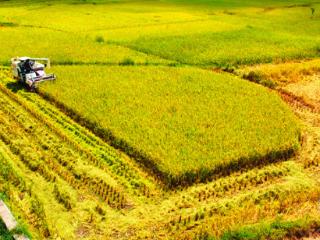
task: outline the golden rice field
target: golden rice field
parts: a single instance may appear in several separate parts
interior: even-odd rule
[[[91,0],[46,1],[36,0],[0,0],[0,199],[6,203],[19,223],[14,231],[8,231],[0,217],[0,240],[10,240],[16,232],[32,239],[218,239],[314,239],[320,236],[319,206],[320,120],[320,3],[315,0],[266,1],[248,0],[165,0],[161,1]],[[13,80],[9,59],[16,56],[49,57],[57,80],[41,84],[36,93],[29,92],[26,87]]]
[[[278,158],[286,158],[293,154],[299,147],[299,127],[294,116],[275,94],[269,92],[261,87],[225,74],[216,74],[192,68],[148,67],[113,67],[107,68],[99,66],[60,66],[52,69],[58,74],[69,80],[44,85],[44,91],[53,99],[58,99],[69,109],[74,109],[76,114],[88,119],[89,124],[114,145],[148,165],[152,165],[153,169],[167,185],[187,185],[197,181],[203,182],[215,175],[226,174],[246,166],[261,164],[261,158],[265,163],[274,161]],[[62,87],[70,90],[62,92]],[[104,81],[106,75],[108,80]]]

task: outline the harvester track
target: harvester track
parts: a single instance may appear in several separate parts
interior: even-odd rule
[[[101,179],[95,179],[91,176],[86,176],[86,172],[81,172],[81,174],[77,172],[76,165],[86,166],[86,162],[82,155],[72,150],[72,148],[67,146],[71,150],[62,148],[59,143],[60,139],[55,136],[49,129],[44,126],[39,125],[30,115],[20,111],[18,107],[4,97],[3,96],[0,102],[2,115],[7,117],[5,118],[0,118],[1,126],[1,130],[0,137],[6,144],[10,146],[11,151],[17,154],[24,163],[33,171],[38,171],[45,178],[50,181],[54,181],[57,176],[60,177],[76,189],[80,187],[86,187],[106,200],[113,208],[116,204],[110,202],[110,200],[105,195],[105,190],[98,189],[96,185],[103,185],[103,188],[111,189],[112,193],[122,200],[120,205],[124,205],[124,197],[121,190],[116,190],[121,188],[115,184],[115,186],[111,186]],[[106,177],[111,179],[113,178],[105,173]]]
[[[143,195],[149,198],[160,194],[159,187],[153,178],[142,171],[128,158],[122,155],[95,136],[87,130],[83,128],[64,115],[60,112],[56,110],[44,100],[37,96],[30,96],[30,93],[21,93],[19,97],[3,86],[0,85],[0,90],[8,96],[12,100],[21,106],[35,118],[40,121],[58,136],[62,141],[66,142],[87,158],[90,162],[109,174],[124,187],[128,190],[133,190],[133,194]]]

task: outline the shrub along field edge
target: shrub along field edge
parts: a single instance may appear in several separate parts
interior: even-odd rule
[[[307,217],[302,219],[288,220],[283,220],[279,218],[273,221],[268,223],[264,222],[254,225],[241,227],[238,229],[225,232],[221,238],[221,240],[234,239],[248,239],[246,240],[255,239],[285,239],[283,238],[293,239],[306,237],[310,237],[310,235],[319,233],[320,227],[320,221],[317,219],[311,217]],[[205,239],[211,239],[208,235]]]

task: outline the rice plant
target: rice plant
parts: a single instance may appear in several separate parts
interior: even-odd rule
[[[192,68],[140,67],[114,67],[110,68],[94,66],[86,67],[73,67],[56,67],[54,71],[64,76],[64,80],[55,84],[47,84],[40,90],[66,107],[66,111],[72,117],[82,116],[82,120],[84,124],[115,146],[121,149],[147,166],[164,181],[167,186],[186,185],[196,181],[204,181],[214,175],[227,175],[241,167],[248,167],[274,161],[275,159],[288,158],[299,148],[299,127],[294,117],[286,106],[274,95],[257,86],[223,74],[209,74],[205,71]],[[68,94],[60,93],[61,84],[69,89]],[[102,80],[108,75],[108,81]],[[100,73],[92,76],[91,72]]]

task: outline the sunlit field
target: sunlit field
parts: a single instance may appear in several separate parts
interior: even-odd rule
[[[75,2],[66,2],[62,4],[43,3],[24,5],[17,2],[5,2],[0,9],[1,43],[0,48],[2,53],[0,59],[4,64],[12,54],[46,55],[53,58],[55,62],[67,63],[78,62],[92,62],[119,63],[130,58],[133,62],[142,63],[165,63],[159,57],[185,64],[208,66],[220,66],[259,63],[319,56],[319,24],[320,18],[317,13],[312,15],[310,2],[295,1],[286,5],[285,2],[271,1],[263,5],[254,1],[248,1],[243,5],[233,2],[219,2],[207,5],[205,1],[195,7],[192,1],[187,4],[180,2],[138,2],[140,1],[112,3],[98,1],[85,4],[75,4]],[[63,18],[58,16],[65,13]]]
[[[54,84],[48,83],[43,88],[52,98],[56,99],[102,128],[109,129],[115,137],[123,140],[152,159],[158,170],[163,173],[167,181],[192,182],[197,178],[204,179],[213,172],[217,173],[219,168],[223,169],[240,161],[255,161],[272,153],[281,155],[296,150],[299,144],[299,133],[295,118],[283,104],[278,97],[258,86],[224,74],[216,74],[191,68],[139,67],[113,67],[109,68],[99,67],[64,67],[54,67],[56,74],[64,76],[64,80]],[[61,92],[62,88],[70,90]]]
[[[36,239],[184,239],[188,240],[279,239],[315,238],[319,236],[320,162],[320,3],[315,0],[242,0],[162,0],[158,1],[114,0],[70,0],[66,1],[18,0],[0,1],[0,198],[10,208],[19,225],[10,233],[0,220],[0,240],[9,240],[15,232]],[[10,58],[18,56],[50,57],[52,68],[45,71],[57,75],[56,81],[40,83],[34,93],[14,79],[10,67]]]

